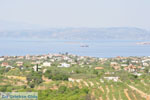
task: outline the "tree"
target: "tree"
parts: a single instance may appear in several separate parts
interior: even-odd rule
[[[94,74],[98,75],[98,71],[97,70],[93,70],[93,74]]]
[[[60,93],[64,93],[67,89],[67,87],[65,86],[60,86],[58,90]]]
[[[2,75],[3,74],[5,69],[4,68],[0,68],[0,74]]]
[[[149,73],[149,69],[147,68],[145,68],[144,72],[147,73]]]
[[[42,73],[40,72],[33,72],[27,75],[27,77],[28,85],[32,88],[36,87],[34,86],[37,85],[38,85],[43,82],[42,77]]]

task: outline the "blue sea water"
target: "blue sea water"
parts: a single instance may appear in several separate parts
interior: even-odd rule
[[[67,52],[70,54],[74,54],[83,56],[102,57],[110,57],[123,56],[127,57],[128,56],[150,56],[150,45],[137,45],[136,43],[142,41],[120,40],[108,40],[92,41],[66,40],[31,40],[23,39],[25,40],[17,39],[0,39],[0,56],[8,56],[6,55],[12,56],[19,55],[23,55],[32,54],[30,55],[39,54],[58,53],[63,53]],[[87,45],[90,47],[80,47],[83,45]]]

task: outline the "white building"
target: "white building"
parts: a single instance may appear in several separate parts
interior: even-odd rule
[[[45,73],[47,70],[48,69],[43,69],[43,73]]]
[[[139,63],[139,61],[135,60],[130,61],[133,63]]]
[[[5,67],[7,68],[11,68],[12,69],[16,67],[13,67],[9,65]]]
[[[119,79],[119,77],[105,77],[103,78],[109,81],[112,80],[115,82],[117,82]]]
[[[61,65],[57,67],[70,67],[70,64],[65,63],[61,63]]]
[[[76,82],[80,83],[82,80],[83,79],[78,79],[68,78],[68,81],[72,82]]]
[[[76,81],[72,78],[68,78],[68,81],[72,82]]]
[[[143,66],[147,66],[146,67],[150,65],[147,63],[143,63]]]
[[[121,64],[122,67],[127,67],[129,65],[127,64]]]
[[[0,61],[4,61],[4,58],[0,58]]]
[[[110,65],[113,66],[117,66],[119,64],[116,62],[111,62]]]
[[[41,66],[40,66],[37,65],[33,66],[34,71],[38,71],[43,67]]]
[[[46,67],[50,67],[51,65],[51,63],[49,62],[44,62],[42,66]]]
[[[134,73],[134,75],[141,76],[143,74],[139,73]]]
[[[150,59],[144,59],[146,60],[142,60],[142,62],[149,62],[150,60]]]
[[[65,60],[69,60],[71,58],[67,57],[62,58]]]

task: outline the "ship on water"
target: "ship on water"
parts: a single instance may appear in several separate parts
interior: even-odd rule
[[[89,45],[82,45],[79,47],[89,47]]]

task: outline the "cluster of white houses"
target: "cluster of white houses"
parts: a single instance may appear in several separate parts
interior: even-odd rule
[[[0,57],[0,62],[1,66],[6,67],[14,68],[15,66],[10,65],[8,62],[8,61],[15,60],[15,65],[19,67],[24,65],[25,62],[22,61],[26,60],[31,61],[32,66],[34,69],[38,69],[36,67],[38,63],[38,68],[47,67],[51,67],[53,63],[58,62],[60,63],[56,66],[58,67],[66,67],[66,68],[70,67],[75,64],[81,66],[85,64],[89,64],[89,66],[91,66],[90,63],[96,61],[101,63],[102,64],[103,64],[109,60],[110,64],[110,66],[114,68],[116,70],[120,70],[122,69],[129,72],[136,72],[138,70],[143,70],[145,67],[150,66],[150,57],[125,57],[107,58],[98,58],[82,56],[71,55],[55,54],[48,54],[44,55],[36,55],[32,56],[28,55],[24,56],[6,56]],[[94,69],[103,69],[98,67]]]

